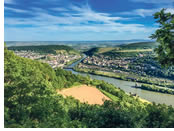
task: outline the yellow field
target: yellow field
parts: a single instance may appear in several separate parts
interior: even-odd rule
[[[76,99],[81,100],[79,101],[83,103],[86,102],[89,104],[95,104],[102,105],[104,102],[104,100],[110,100],[110,98],[109,98],[103,94],[100,90],[94,87],[89,86],[85,85],[81,85],[79,86],[75,86],[71,88],[64,89],[60,91],[60,90],[57,91],[58,93],[63,95],[64,97],[69,96],[71,96],[75,98]]]
[[[120,50],[115,52],[149,52],[154,50],[152,49],[138,49],[136,50]]]
[[[56,53],[59,53],[64,54],[68,52],[65,50],[56,50]]]
[[[102,53],[110,51],[116,48],[109,47],[107,48],[100,48],[98,52],[98,53]]]

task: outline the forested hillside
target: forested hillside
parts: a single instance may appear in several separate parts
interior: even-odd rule
[[[99,48],[97,47],[96,47],[89,49],[89,50],[84,52],[85,54],[91,56],[98,52]]]
[[[6,128],[13,127],[46,127],[50,128],[63,127],[174,127],[174,110],[171,106],[143,103],[137,99],[132,96],[127,95],[124,91],[114,87],[114,86],[103,81],[96,80],[92,80],[89,76],[83,77],[79,75],[75,75],[68,71],[63,70],[58,68],[54,70],[47,64],[25,58],[17,57],[13,52],[8,50],[5,47],[4,72],[4,86],[5,96],[4,100],[5,106],[4,114],[5,114],[4,124]],[[96,105],[92,105],[81,103],[71,97],[64,98],[56,93],[56,90],[62,88],[68,88],[77,84],[87,84],[95,86],[106,93],[113,96],[117,98],[116,100],[112,99],[112,101],[106,101],[102,106]]]
[[[28,50],[40,53],[47,53],[56,54],[56,51],[64,50],[65,51],[68,53],[74,52],[75,53],[80,53],[78,52],[72,48],[68,46],[62,45],[39,45],[37,46],[12,46],[7,48],[10,50],[18,50],[16,51],[24,50],[28,51]]]

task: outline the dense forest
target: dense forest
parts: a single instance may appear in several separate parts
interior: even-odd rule
[[[139,99],[132,96],[127,95],[123,90],[117,88],[110,84],[97,80],[92,80],[89,76],[83,77],[85,76],[75,75],[68,71],[63,70],[58,68],[54,70],[47,64],[21,57],[17,56],[11,51],[6,48],[5,49],[4,69],[5,73],[4,84],[5,95],[4,102],[5,103],[4,107],[4,124],[6,128],[10,128],[19,127],[17,128],[26,127],[54,128],[59,127],[59,128],[72,127],[141,127],[174,127],[174,109],[172,106],[168,106],[154,103],[150,104],[146,103],[142,103]],[[112,99],[112,101],[105,101],[102,106],[96,105],[90,105],[86,103],[81,103],[77,100],[71,97],[64,98],[63,96],[56,93],[56,90],[62,88],[68,88],[77,84],[82,84],[93,85],[107,93],[117,98],[116,100]]]
[[[68,46],[62,45],[39,45],[37,46],[12,46],[7,48],[10,50],[15,50],[19,51],[23,50],[28,51],[32,51],[40,53],[45,53],[56,54],[56,50],[64,50],[68,52],[68,53],[73,52],[78,52],[76,51],[72,48]]]

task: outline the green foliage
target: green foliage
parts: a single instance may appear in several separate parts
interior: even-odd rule
[[[158,20],[156,21],[159,25],[160,28],[156,30],[157,31],[153,34],[151,36],[152,39],[157,39],[155,40],[161,44],[155,50],[158,56],[157,57],[158,61],[160,62],[162,66],[166,66],[165,67],[174,65],[174,31],[174,15],[170,13],[166,13],[164,8],[160,12],[156,12],[154,15],[154,18]]]
[[[4,80],[5,84],[4,90],[5,92],[4,96],[5,96],[4,100],[5,106],[5,127],[50,127],[53,125],[60,127],[62,127],[63,122],[61,121],[66,118],[66,114],[63,109],[63,105],[59,103],[60,96],[54,96],[52,81],[54,81],[54,70],[46,64],[39,63],[39,62],[26,59],[15,56],[14,53],[5,49],[5,61],[4,59],[5,67],[5,76]],[[61,119],[55,123],[50,123],[54,119]]]
[[[60,69],[53,70],[48,64],[41,63],[29,59],[23,58],[16,56],[12,51],[4,50],[5,56],[4,62],[5,66],[4,71],[5,71],[4,84],[5,85],[4,90],[5,91],[4,98],[4,118],[4,124],[6,128],[55,128],[74,127],[78,128],[83,127],[174,127],[174,109],[165,105],[149,105],[141,103],[139,100],[129,96],[123,91],[117,88],[110,84],[97,80],[91,80],[89,76],[83,77],[79,75],[75,75],[68,71]],[[97,88],[101,89],[113,95],[118,98],[118,101],[105,101],[103,106],[95,105],[90,105],[82,103],[75,99],[71,97],[63,98],[63,96],[57,94],[56,91],[59,88],[63,88],[71,86],[76,83],[85,84],[89,84],[97,86]]]
[[[72,72],[60,69],[61,68],[56,68],[55,70],[56,76],[59,81],[59,83],[62,85],[56,88],[67,88],[73,86],[73,85],[78,83],[83,84],[87,84],[87,86],[90,82],[92,80],[88,77],[90,76],[83,76],[72,74]]]
[[[146,127],[153,128],[151,127],[160,128],[165,128],[163,127],[167,128],[165,127],[169,128],[173,127],[174,123],[174,119],[173,108],[170,106],[168,107],[163,104],[164,105],[160,104],[156,105],[154,102],[152,105],[149,104],[146,109],[147,109],[148,115],[149,116],[145,118],[146,122],[147,120]]]

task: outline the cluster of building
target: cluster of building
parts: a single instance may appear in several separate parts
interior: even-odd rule
[[[21,57],[32,59],[34,60],[35,59],[39,59],[45,56],[43,55],[42,55],[39,53],[38,53],[31,51],[27,51],[23,50],[25,51],[14,51],[16,55],[20,56]]]
[[[123,68],[128,69],[128,64],[133,60],[130,58],[123,58],[125,57],[121,58],[112,59],[109,57],[105,57],[102,55],[100,56],[93,56],[89,57],[89,56],[85,59],[83,61],[84,64],[95,65],[101,67],[109,67],[114,69],[115,68],[121,68],[119,67]]]
[[[39,60],[45,63],[47,63],[53,68],[59,67],[62,68],[66,66],[68,62],[80,59],[81,57],[80,55],[70,54],[66,54],[68,53],[64,54],[60,53],[55,55],[56,54],[42,54],[31,51],[15,51],[15,54],[22,57],[27,58],[29,58],[35,60]]]
[[[67,64],[68,63],[71,61],[77,60],[81,58],[81,56],[79,55],[72,54],[74,55],[67,54],[63,54],[61,53],[59,54],[55,54],[57,55],[50,54],[46,55],[46,59],[45,59],[41,61],[48,63],[51,67],[52,65],[52,68],[60,67],[61,68],[65,67]]]
[[[152,72],[162,72],[154,66],[148,63],[139,63],[138,61],[144,57],[146,55],[142,54],[138,55],[140,56],[132,57],[117,57],[113,58],[109,56],[97,55],[89,56],[82,61],[82,64],[79,64],[79,68],[84,68],[97,69],[101,70],[110,71],[117,73],[123,73],[123,72],[127,74],[129,72],[130,72],[141,75],[145,76],[147,72],[151,71]]]

